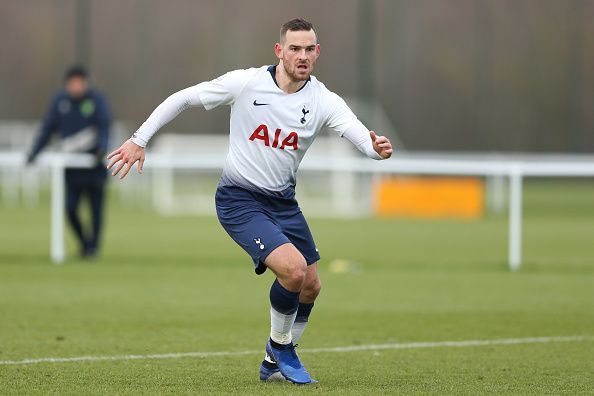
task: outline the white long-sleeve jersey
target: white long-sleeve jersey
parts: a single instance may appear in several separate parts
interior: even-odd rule
[[[357,148],[371,158],[382,159],[373,148],[368,130],[357,118],[343,100],[312,76],[300,90],[289,95],[278,87],[275,80],[275,66],[263,66],[259,68],[232,71],[216,79],[196,85],[173,94],[158,107],[132,137],[133,142],[144,147],[157,130],[170,121],[182,111],[191,106],[203,106],[209,110],[221,105],[230,105],[230,146],[221,178],[220,185],[233,185],[270,194],[277,193],[295,185],[297,169],[305,153],[321,130],[326,127],[351,141]]]

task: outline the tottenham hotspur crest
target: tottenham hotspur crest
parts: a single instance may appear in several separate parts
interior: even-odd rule
[[[309,110],[307,105],[305,104],[304,103],[302,110],[302,116],[300,120],[301,125],[302,124],[305,124],[307,121],[309,117],[310,110]]]
[[[258,245],[260,250],[264,250],[265,246],[264,245],[261,241],[261,238],[255,238],[253,239],[256,244],[257,245]]]

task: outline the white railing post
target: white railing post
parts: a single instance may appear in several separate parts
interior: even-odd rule
[[[40,198],[40,180],[39,169],[31,166],[27,166],[22,171],[22,182],[21,188],[23,200],[26,207],[31,208],[37,206],[39,202]]]
[[[494,174],[487,176],[487,203],[490,211],[497,214],[501,214],[504,210],[505,204],[505,176],[501,174]]]
[[[173,167],[164,167],[157,169],[153,172],[153,205],[157,212],[163,215],[165,215],[173,213],[175,209],[174,200],[175,193],[174,178],[174,171]]]
[[[510,189],[509,212],[509,267],[511,271],[516,271],[520,269],[522,258],[522,186],[523,178],[521,166],[517,164],[511,167],[510,172]]]
[[[8,166],[2,170],[1,176],[0,178],[2,182],[2,189],[4,204],[11,207],[17,206],[19,201],[19,177],[20,169],[17,167]]]
[[[353,217],[355,210],[355,195],[357,191],[356,178],[356,173],[348,170],[334,169],[331,173],[331,182],[332,210],[335,215],[347,217]],[[332,158],[353,158],[354,156],[351,148],[343,144],[333,144],[329,146]]]
[[[62,158],[55,156],[51,162],[51,226],[50,230],[51,234],[50,238],[51,242],[50,250],[51,260],[56,264],[62,264],[65,258],[64,235],[64,217],[65,195],[65,166]]]

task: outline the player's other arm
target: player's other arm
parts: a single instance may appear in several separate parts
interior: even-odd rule
[[[367,156],[373,159],[380,160],[389,158],[393,152],[393,148],[389,139],[384,136],[379,136],[373,131],[368,130],[357,118],[344,101],[337,95],[327,90],[325,105],[328,110],[326,125],[335,131],[342,137],[346,138],[360,151]]]
[[[348,140],[357,147],[357,149],[369,157],[375,159],[380,160],[390,158],[393,152],[393,148],[389,139],[384,136],[378,136],[374,131],[370,131],[360,122],[358,122],[344,132],[342,136]]]

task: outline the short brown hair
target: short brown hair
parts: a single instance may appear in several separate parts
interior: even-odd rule
[[[282,25],[280,31],[280,42],[283,42],[286,35],[287,31],[310,31],[315,29],[312,23],[304,19],[300,18],[295,18],[287,22]]]

